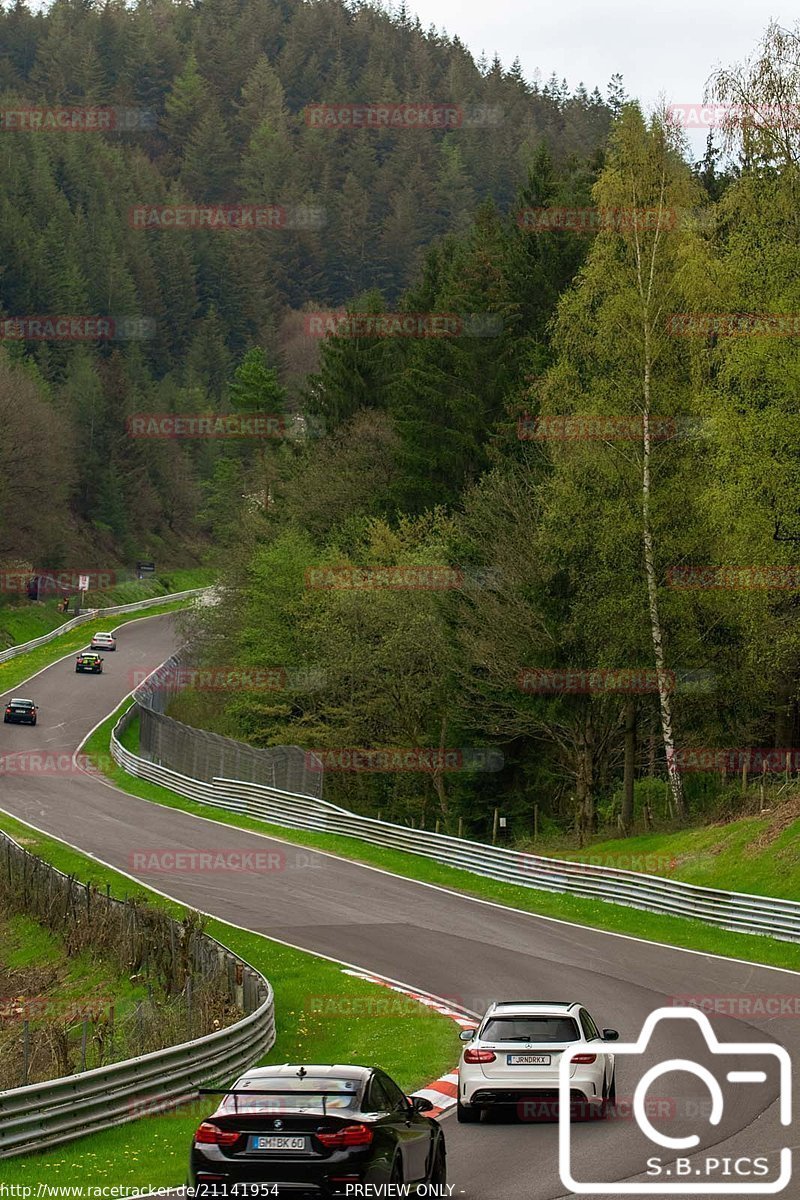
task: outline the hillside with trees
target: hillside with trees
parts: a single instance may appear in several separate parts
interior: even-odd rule
[[[325,421],[327,434],[290,460],[273,458],[271,503],[245,511],[225,547],[225,605],[194,634],[205,661],[287,668],[286,689],[221,697],[187,692],[174,713],[260,745],[292,744],[331,752],[351,747],[484,747],[503,756],[500,771],[327,772],[325,796],[368,813],[487,833],[498,802],[517,836],[531,830],[535,802],[541,828],[591,832],[747,812],[760,790],[742,794],[742,779],[778,788],[795,779],[800,728],[800,641],[797,618],[800,524],[796,401],[798,300],[797,127],[790,117],[800,101],[800,39],[770,26],[754,62],[722,73],[712,81],[713,97],[732,104],[726,169],[711,141],[705,160],[692,169],[683,135],[666,110],[645,117],[635,104],[623,105],[596,173],[559,163],[544,145],[534,154],[515,204],[522,208],[584,201],[600,210],[659,212],[665,220],[606,227],[592,234],[523,230],[513,215],[484,202],[471,225],[437,243],[397,306],[409,312],[473,312],[479,303],[502,318],[496,336],[446,338],[329,337],[306,385],[307,409]],[[437,588],[308,586],[344,570],[397,567],[456,570],[457,585]],[[523,431],[571,420],[589,436],[530,436]],[[386,310],[385,298],[365,291],[351,307],[365,314]],[[540,685],[565,673],[594,678],[588,686]]]
[[[377,288],[389,305],[417,282],[426,252],[445,235],[466,231],[482,203],[507,212],[539,147],[546,145],[566,180],[584,174],[597,162],[622,93],[615,79],[606,98],[550,80],[545,86],[525,79],[518,64],[476,61],[458,39],[371,4],[292,0],[212,0],[192,6],[161,0],[135,5],[59,0],[43,10],[15,0],[0,7],[0,106],[4,113],[65,108],[114,113],[113,128],[101,132],[17,129],[6,114],[0,144],[0,318],[89,315],[136,321],[143,336],[93,340],[21,340],[4,328],[0,382],[0,408],[9,414],[11,436],[0,445],[0,557],[26,557],[42,566],[127,560],[140,554],[178,561],[212,533],[204,502],[220,461],[254,459],[248,448],[221,451],[218,443],[137,440],[126,436],[126,417],[140,412],[227,412],[234,372],[249,348],[262,347],[286,384],[289,408],[300,406],[299,384],[316,364],[320,344],[302,335],[302,311],[338,308],[364,291]],[[452,129],[318,129],[308,115],[312,106],[376,103],[454,105],[460,116]],[[131,214],[138,205],[272,205],[281,212],[280,227],[261,230],[141,228]],[[52,505],[31,503],[31,494],[52,496]]]

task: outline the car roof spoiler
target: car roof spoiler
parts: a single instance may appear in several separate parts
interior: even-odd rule
[[[254,1095],[292,1097],[300,1096],[307,1097],[350,1096],[358,1095],[356,1090],[351,1091],[347,1090],[273,1089],[227,1089],[199,1088],[199,1095],[248,1096]],[[324,1117],[326,1114],[326,1101],[324,1098],[322,1106]],[[235,1101],[234,1112],[239,1111]]]

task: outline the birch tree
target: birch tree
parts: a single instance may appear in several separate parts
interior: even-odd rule
[[[561,536],[571,541],[588,533],[591,557],[611,565],[604,583],[619,599],[613,619],[622,623],[631,655],[641,652],[640,632],[644,621],[656,678],[660,722],[674,816],[684,820],[687,810],[676,755],[674,698],[664,617],[666,569],[691,547],[692,462],[690,377],[683,340],[674,337],[675,315],[686,311],[685,282],[692,272],[697,237],[686,217],[699,207],[701,195],[682,157],[681,137],[663,112],[646,122],[636,105],[626,105],[614,131],[605,168],[593,191],[597,237],[574,287],[561,302],[555,328],[556,364],[544,381],[544,414],[571,412],[586,417],[588,424],[573,426],[572,435],[549,444],[554,468],[551,505],[571,510],[571,524],[561,522]],[[590,598],[598,613],[610,616],[602,594]],[[616,632],[598,632],[602,641],[621,646]],[[606,434],[598,434],[597,418],[614,418]],[[615,569],[633,573],[628,585],[613,579]],[[660,530],[669,538],[669,547],[660,543]],[[596,565],[588,572],[599,583]]]

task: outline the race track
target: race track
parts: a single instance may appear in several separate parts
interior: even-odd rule
[[[174,617],[163,615],[122,626],[116,653],[106,653],[104,676],[76,676],[73,655],[4,695],[32,696],[40,706],[38,727],[2,726],[0,755],[37,751],[58,757],[53,768],[13,769],[13,758],[0,778],[0,808],[176,898],[231,922],[455,1000],[477,1013],[492,999],[583,1000],[599,1025],[617,1027],[623,1040],[635,1040],[648,1013],[680,996],[798,996],[800,975],[672,949],[520,913],[155,805],[63,765],[84,737],[126,695],[146,670],[152,670],[175,649]],[[510,1118],[468,1127],[446,1120],[450,1179],[459,1193],[477,1200],[550,1200],[570,1194],[559,1178],[557,1124]],[[777,1073],[765,1056],[766,1084],[725,1084],[726,1110],[717,1128],[707,1122],[706,1088],[694,1077],[667,1075],[653,1089],[656,1125],[672,1137],[697,1133],[716,1159],[769,1156],[769,1179],[777,1175],[777,1151],[798,1144],[797,1124],[787,1130],[779,1124]],[[617,1085],[621,1116],[574,1126],[573,1173],[578,1180],[644,1180],[646,1159],[659,1155],[669,1170],[676,1154],[649,1143],[628,1114],[627,1100],[643,1067],[666,1058],[687,1057],[713,1067],[694,1026],[672,1021],[662,1025],[645,1059],[620,1061]],[[271,869],[253,872],[146,871],[134,856],[164,850],[272,852]],[[728,1042],[780,1042],[800,1063],[800,1003],[791,1018],[713,1018],[719,1039]],[[741,1177],[747,1197],[759,1194]],[[689,1195],[702,1195],[700,1176],[696,1183]],[[453,1063],[460,1048],[454,1026]],[[714,1175],[715,1180],[732,1183],[736,1176]],[[693,1150],[692,1173],[703,1157]]]

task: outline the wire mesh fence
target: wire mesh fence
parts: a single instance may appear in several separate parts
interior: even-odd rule
[[[73,981],[65,990],[54,969],[40,968],[18,971],[0,968],[0,1091],[86,1071],[201,1037],[237,1022],[263,1001],[245,965],[203,932],[202,921],[195,913],[178,922],[163,911],[134,900],[121,901],[58,871],[0,833],[0,912],[24,914],[58,936],[72,962],[85,954],[112,966],[125,983],[126,998],[104,995]]]
[[[315,759],[311,770],[309,753],[296,746],[258,748],[221,735],[191,727],[167,715],[169,704],[181,689],[186,674],[183,656],[179,653],[170,658],[135,690],[134,696],[140,714],[140,754],[148,760],[195,779],[208,782],[219,777],[278,788],[282,790],[321,797],[323,788],[322,763]]]

